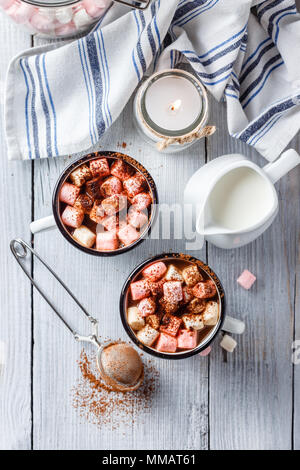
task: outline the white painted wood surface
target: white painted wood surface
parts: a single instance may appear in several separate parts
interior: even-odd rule
[[[1,257],[1,294],[0,339],[8,344],[7,367],[0,383],[0,448],[69,449],[280,449],[300,448],[300,365],[294,366],[291,361],[293,339],[300,338],[300,310],[297,280],[299,285],[300,188],[299,183],[300,169],[295,170],[277,185],[280,201],[280,213],[273,225],[262,237],[250,245],[235,251],[225,251],[209,246],[194,254],[210,264],[220,276],[226,290],[229,313],[245,320],[247,329],[234,354],[226,357],[216,343],[210,358],[195,357],[181,362],[153,360],[160,371],[160,388],[157,392],[151,414],[133,424],[112,431],[109,427],[99,429],[81,419],[71,406],[70,391],[79,375],[76,362],[81,349],[37,293],[32,293],[28,283],[10,255],[9,240],[18,235],[30,242],[28,226],[30,219],[50,215],[52,190],[58,176],[70,159],[60,159],[8,164],[3,133],[1,127],[2,183],[0,187],[2,202],[1,220],[5,230],[0,243]],[[56,230],[34,236],[34,247],[50,263],[87,308],[99,319],[101,332],[104,336],[127,339],[119,319],[118,294],[126,277],[137,263],[151,255],[165,251],[185,251],[183,240],[147,240],[135,250],[120,257],[105,259],[85,255],[69,245]],[[144,164],[156,181],[161,202],[172,204],[181,201],[185,182],[206,161],[224,153],[240,151],[264,166],[263,159],[243,145],[228,137],[224,105],[213,103],[211,122],[216,123],[219,130],[206,145],[204,141],[180,154],[166,156],[160,155],[140,140],[133,130],[130,104],[100,142],[98,149],[120,150],[119,143],[125,141],[127,146],[126,152]],[[87,332],[88,325],[66,295],[38,264],[34,263],[33,269],[35,277],[78,330]],[[0,15],[0,41],[1,46],[0,77],[3,81],[9,58],[30,44],[30,38]],[[236,286],[236,278],[245,267],[251,270],[259,277],[255,286],[249,293]],[[299,136],[291,146],[300,149]]]

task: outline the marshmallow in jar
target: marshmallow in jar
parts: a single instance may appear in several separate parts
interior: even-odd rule
[[[70,37],[88,31],[103,15],[112,2],[112,0],[14,0],[0,0],[0,8],[16,23],[25,26],[31,34],[39,34],[50,38],[63,37]]]
[[[165,153],[173,153],[184,149],[192,145],[205,127],[208,116],[208,102],[206,90],[198,79],[193,75],[183,70],[177,69],[171,69],[156,73],[143,82],[137,92],[134,102],[134,117],[135,125],[141,136],[149,143]]]

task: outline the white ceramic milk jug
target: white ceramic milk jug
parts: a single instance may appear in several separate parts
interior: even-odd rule
[[[278,199],[274,184],[284,175],[300,163],[300,156],[295,150],[291,149],[285,152],[274,162],[268,164],[262,169],[242,155],[238,154],[225,155],[217,158],[200,168],[190,179],[185,189],[184,198],[185,204],[196,206],[197,219],[196,224],[196,231],[208,241],[219,247],[228,249],[239,247],[251,242],[264,232],[272,223],[278,212]]]

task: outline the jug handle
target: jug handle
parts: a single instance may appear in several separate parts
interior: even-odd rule
[[[263,171],[267,174],[272,183],[276,183],[279,179],[295,167],[300,163],[300,155],[293,149],[289,149],[282,154],[276,161],[270,163],[263,167]]]

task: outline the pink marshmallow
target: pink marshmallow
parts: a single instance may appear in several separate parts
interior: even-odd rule
[[[122,183],[117,177],[113,176],[112,176],[105,180],[105,181],[100,187],[102,195],[105,197],[109,197],[115,194],[119,194],[122,192],[123,186],[122,188]]]
[[[182,285],[180,281],[169,281],[165,283],[163,287],[164,295],[165,300],[171,302],[179,302],[184,299],[183,298],[183,294]]]
[[[45,34],[49,34],[53,32],[55,28],[55,22],[50,19],[51,18],[45,15],[41,12],[37,12],[30,18],[30,23],[37,31]]]
[[[139,229],[145,225],[148,221],[148,217],[145,213],[137,211],[133,206],[131,207],[130,207],[127,218],[129,224],[135,228],[137,228]]]
[[[148,193],[142,192],[133,197],[132,202],[132,204],[137,210],[142,211],[148,208],[148,206],[150,206],[152,202],[152,198],[150,194]]]
[[[110,170],[108,162],[106,158],[101,158],[90,161],[90,169],[92,173],[93,177],[100,177],[102,178],[106,176],[110,175]]]
[[[240,284],[240,286],[247,290],[249,290],[256,280],[256,278],[250,271],[246,270],[244,270],[237,280],[238,284]]]
[[[99,251],[112,251],[118,249],[119,245],[119,243],[115,232],[110,232],[106,231],[108,232],[101,232],[97,233],[96,244],[96,249]]]
[[[167,269],[166,264],[160,261],[155,263],[154,263],[147,267],[143,270],[143,276],[147,278],[151,281],[156,281],[160,279],[166,273]]]
[[[61,201],[72,206],[73,206],[80,192],[80,188],[72,184],[65,182],[62,186],[60,190],[59,199]]]
[[[64,224],[71,227],[76,228],[80,227],[83,221],[84,215],[83,211],[71,206],[67,206],[63,212],[61,216],[61,219]]]
[[[73,22],[69,22],[68,24],[64,24],[60,26],[58,26],[55,30],[55,34],[58,36],[63,36],[65,37],[75,33],[76,32],[76,28]]]
[[[9,8],[14,2],[14,0],[0,0],[0,7],[1,7],[5,10]]]
[[[199,353],[200,356],[204,357],[210,354],[212,349],[211,348],[210,346],[208,347]]]
[[[128,225],[123,226],[118,232],[118,236],[120,240],[123,244],[127,246],[139,239],[140,235],[135,228],[128,224]]]
[[[177,339],[169,335],[162,333],[161,332],[159,338],[157,342],[156,349],[161,352],[168,352],[172,353],[176,352],[177,348]]]
[[[148,297],[151,295],[151,291],[147,281],[145,280],[142,280],[131,283],[130,286],[132,300],[140,300],[144,298]]]
[[[193,330],[194,331],[183,329],[182,328],[179,332],[178,337],[178,348],[183,349],[194,349],[197,345],[197,331]]]
[[[96,1],[92,0],[84,0],[83,3],[83,5],[88,15],[93,18],[100,18],[103,14],[105,10],[105,6],[98,6]]]
[[[14,3],[10,8],[6,10],[6,13],[18,24],[24,24],[28,22],[34,14],[36,10],[35,9],[32,5]]]

